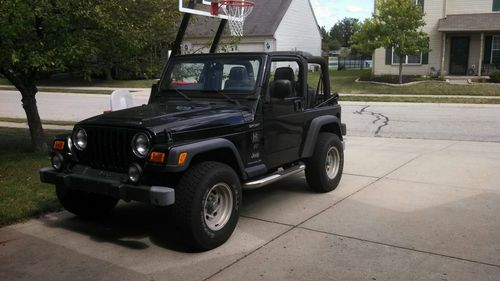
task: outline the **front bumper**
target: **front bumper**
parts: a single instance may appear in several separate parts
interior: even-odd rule
[[[59,172],[51,167],[43,168],[40,171],[40,178],[42,182],[57,185],[65,188],[79,190],[86,192],[104,195],[127,201],[137,201],[159,206],[168,206],[175,203],[175,190],[172,188],[160,186],[133,185],[124,183],[125,174],[93,169],[89,167],[76,165],[70,173]]]

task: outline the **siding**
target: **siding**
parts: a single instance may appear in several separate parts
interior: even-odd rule
[[[454,14],[466,14],[487,13],[491,13],[493,6],[493,0],[447,0],[447,6],[446,13],[451,15]],[[426,2],[433,2],[436,0],[427,0]],[[438,1],[444,1],[440,0]]]
[[[225,52],[223,51],[232,52],[265,52],[265,43],[267,42],[271,43],[271,49],[267,51],[275,51],[276,46],[275,41],[272,37],[242,37],[236,49],[232,49],[228,45],[223,43],[228,40],[226,39],[222,41],[219,47],[219,52]],[[190,48],[186,51],[182,47],[182,53],[184,54],[196,52],[197,53],[208,53],[210,48],[211,41],[207,39],[199,39],[188,38],[182,44],[184,47],[185,43]]]
[[[319,57],[321,54],[321,35],[316,22],[309,0],[293,0],[288,10],[276,31],[275,35],[277,51],[291,51],[296,50],[308,52]]]

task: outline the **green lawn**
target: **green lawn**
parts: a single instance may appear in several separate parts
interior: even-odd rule
[[[152,84],[157,82],[157,80],[150,79],[146,80],[113,80],[111,81],[95,79],[89,81],[81,79],[63,79],[58,80],[47,80],[39,81],[35,84],[40,87],[46,86],[59,87],[100,87],[123,88],[151,88]],[[0,85],[5,86],[11,86],[11,84],[8,80],[4,78],[0,78]]]
[[[61,208],[56,198],[54,186],[40,183],[38,171],[41,167],[49,166],[50,162],[46,154],[35,154],[30,151],[30,137],[28,129],[20,129],[0,128],[0,227],[17,222],[49,212],[58,210]],[[53,136],[65,132],[46,131],[47,139],[52,139]]]
[[[496,85],[482,85],[478,84],[470,85],[452,85],[445,83],[433,81],[425,82],[420,84],[402,87],[394,87],[382,85],[359,83],[353,82],[362,75],[369,75],[371,70],[346,70],[344,71],[331,71],[331,85],[332,91],[334,91],[346,94],[366,94],[409,95],[453,95],[476,96],[500,96],[500,84]],[[310,73],[309,81],[310,85],[316,85],[311,81],[317,81],[319,73]]]
[[[0,78],[0,85],[11,85],[11,84],[8,80],[4,78]]]

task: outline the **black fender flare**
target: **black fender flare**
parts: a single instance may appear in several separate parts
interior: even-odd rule
[[[338,136],[342,141],[342,132],[343,132],[342,128],[341,123],[337,117],[330,115],[320,116],[313,119],[307,131],[305,136],[306,136],[302,150],[301,157],[304,158],[310,158],[313,154],[316,142],[322,127],[326,125],[332,124],[337,128],[339,133]],[[334,133],[336,132],[331,132]]]
[[[202,153],[213,151],[219,149],[229,149],[235,157],[238,167],[233,167],[237,173],[244,179],[248,178],[247,177],[244,167],[243,162],[238,151],[235,146],[232,142],[226,139],[222,138],[213,138],[215,139],[210,139],[174,147],[169,150],[165,168],[169,172],[182,172],[188,169],[193,159],[194,158]],[[182,165],[178,165],[178,160],[181,153],[186,152],[188,153],[185,163]]]

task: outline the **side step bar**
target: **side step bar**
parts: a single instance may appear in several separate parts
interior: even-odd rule
[[[265,177],[254,181],[248,182],[243,185],[243,189],[250,190],[260,188],[267,185],[296,174],[305,170],[305,164],[301,163],[299,163],[299,164],[285,170],[278,171],[270,175],[266,176]]]

